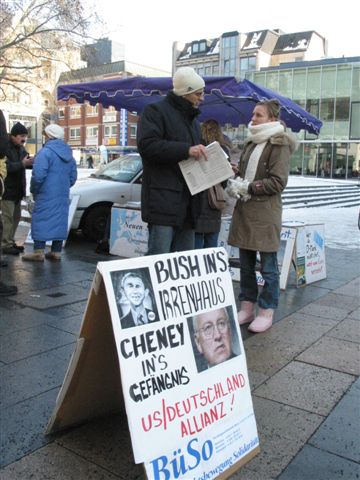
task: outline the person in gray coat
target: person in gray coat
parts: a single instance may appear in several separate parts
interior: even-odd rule
[[[241,309],[238,313],[239,324],[250,323],[248,329],[253,332],[262,332],[271,327],[274,311],[278,307],[279,291],[279,274],[277,258],[277,252],[279,248],[282,219],[282,208],[281,193],[287,185],[290,155],[296,150],[297,142],[294,136],[286,132],[283,124],[279,121],[280,105],[277,100],[267,100],[256,104],[249,127],[249,132],[239,164],[240,181],[230,180],[227,193],[238,198],[234,211],[228,239],[229,244],[240,248],[240,293]],[[260,270],[265,282],[259,295],[255,270],[257,251],[260,255],[261,263]],[[256,303],[260,308],[256,317]]]

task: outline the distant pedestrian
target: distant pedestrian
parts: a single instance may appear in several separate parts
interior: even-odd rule
[[[76,163],[73,157],[71,148],[64,141],[64,129],[57,124],[50,124],[45,129],[46,142],[35,158],[31,181],[30,190],[34,197],[35,204],[32,215],[31,229],[35,252],[23,255],[22,259],[26,261],[44,261],[44,257],[50,260],[61,260],[62,242],[67,238],[68,230],[69,196],[70,187],[74,184],[77,178],[77,170]],[[52,241],[51,250],[44,256],[44,252],[47,241]]]
[[[4,115],[1,109],[0,111],[0,202],[4,191],[4,183],[6,176],[7,172],[6,167],[6,161],[5,157],[7,146],[8,140],[8,136],[6,130],[6,124]],[[13,295],[17,293],[17,287],[8,285],[1,281],[1,270],[0,273],[0,296],[9,296]],[[1,251],[1,247],[3,228],[1,208],[0,211],[0,268],[8,265],[2,260]]]
[[[28,134],[27,128],[22,124],[17,122],[12,127],[8,141],[6,151],[6,159],[7,175],[4,183],[5,189],[2,200],[3,231],[2,246],[3,253],[13,255],[17,255],[24,250],[25,247],[15,244],[15,235],[21,216],[21,202],[26,193],[26,180],[25,169],[32,166],[33,160],[24,147]]]
[[[250,323],[248,330],[261,333],[271,327],[274,311],[278,307],[279,293],[279,275],[277,254],[280,244],[280,236],[282,221],[282,208],[281,193],[286,186],[288,179],[290,157],[297,147],[296,137],[287,133],[280,119],[280,105],[277,99],[258,102],[255,106],[251,121],[248,127],[249,131],[240,160],[239,166],[240,182],[229,180],[228,192],[234,194],[238,198],[234,211],[229,236],[228,243],[240,248],[240,293],[241,309],[238,313],[238,324]],[[265,283],[259,295],[255,270],[257,251],[260,255],[261,265],[260,270]],[[256,316],[256,306],[257,302],[260,308]]]
[[[93,169],[93,159],[92,155],[89,155],[87,158],[87,165],[89,169]]]

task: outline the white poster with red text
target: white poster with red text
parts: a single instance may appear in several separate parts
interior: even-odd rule
[[[134,455],[136,463],[144,463],[148,479],[156,480],[185,479],[197,480],[214,479],[259,446],[259,442],[252,402],[244,348],[239,327],[236,320],[236,307],[226,251],[222,248],[216,248],[98,263],[98,268],[104,279],[119,360],[121,379]]]

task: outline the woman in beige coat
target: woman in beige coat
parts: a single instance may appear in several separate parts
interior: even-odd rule
[[[239,164],[240,179],[232,182],[228,189],[228,193],[238,198],[233,214],[228,243],[240,248],[240,293],[241,309],[238,313],[239,324],[250,323],[248,329],[253,332],[262,332],[271,327],[274,311],[278,307],[279,291],[279,276],[277,254],[280,244],[280,239],[282,210],[281,193],[287,185],[290,157],[297,146],[295,137],[285,132],[283,124],[279,121],[280,105],[277,100],[260,101],[255,107],[249,128],[249,132]],[[259,295],[255,269],[257,252],[259,252],[261,261],[261,273],[265,282]],[[256,306],[258,302],[259,310],[256,317]]]

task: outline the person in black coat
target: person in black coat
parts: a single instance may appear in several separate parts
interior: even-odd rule
[[[1,109],[0,112],[0,200],[1,200],[4,190],[6,174],[7,173],[5,156],[7,147],[8,139],[6,128],[6,123],[4,115]],[[0,296],[9,296],[13,295],[17,293],[17,287],[8,285],[0,280],[0,292]],[[8,265],[3,261],[1,257],[1,246],[3,230],[2,215],[0,208],[0,268]],[[0,278],[1,280],[1,270],[0,272]]]
[[[5,181],[5,191],[2,198],[3,232],[2,245],[3,253],[8,254],[17,255],[24,250],[24,246],[17,246],[15,242],[15,235],[21,216],[21,200],[26,194],[26,185],[25,168],[33,165],[33,160],[24,147],[28,133],[28,131],[25,126],[18,122],[12,126],[6,150],[6,155],[7,175]]]
[[[222,210],[209,204],[209,190],[205,190],[199,194],[197,199],[195,229],[195,249],[208,248],[217,247],[219,234],[221,226],[221,220]],[[214,119],[205,120],[201,125],[201,133],[203,144],[208,145],[216,141],[217,141],[228,157],[229,157],[229,151],[226,145],[225,139],[222,133],[220,124]],[[218,185],[219,191],[221,192],[224,199],[223,189],[227,187],[227,180]],[[225,208],[226,204],[224,200],[223,208]]]
[[[197,159],[207,155],[205,148],[201,143],[200,127],[197,118],[199,111],[198,107],[203,100],[205,82],[191,67],[182,67],[175,74],[173,78],[173,90],[168,93],[165,99],[147,106],[144,110],[139,120],[137,137],[138,149],[143,161],[143,174],[141,204],[142,218],[148,225],[149,230],[148,251],[149,255],[194,249],[194,223],[195,219],[194,204],[196,196],[192,197],[179,167],[178,163],[190,157]]]

